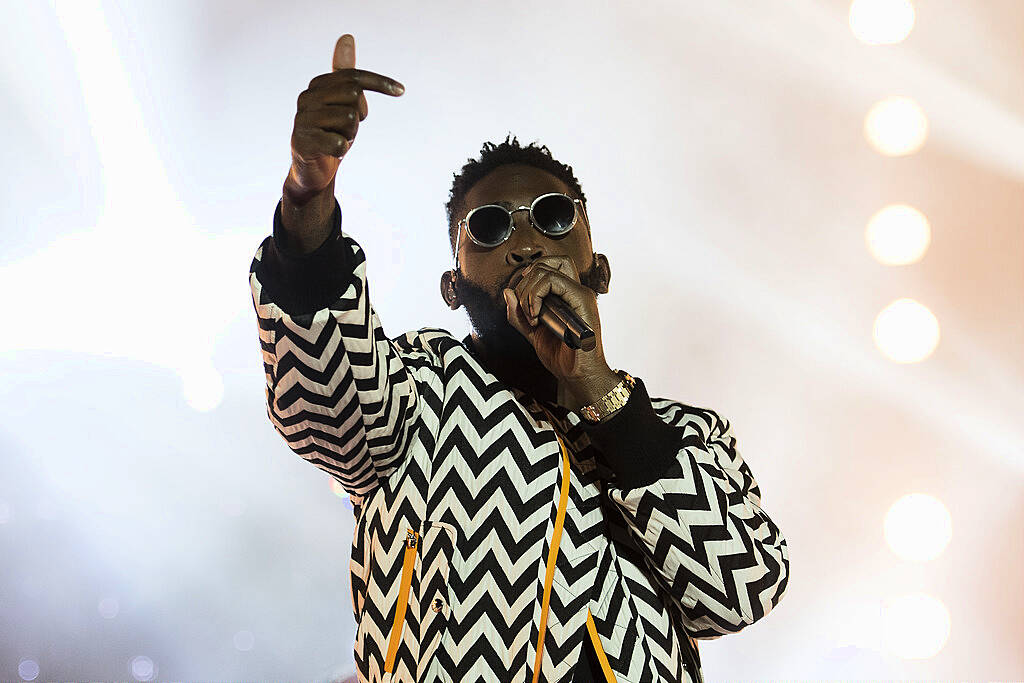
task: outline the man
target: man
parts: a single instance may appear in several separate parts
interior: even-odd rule
[[[401,95],[395,80],[355,68],[354,39],[346,33],[335,46],[334,72],[316,77],[300,96],[292,140],[293,162],[272,228],[251,262],[250,281],[264,359],[268,418],[293,451],[336,478],[351,495],[356,518],[350,569],[360,681],[702,681],[696,641],[736,632],[767,614],[780,601],[788,582],[788,544],[760,505],[760,491],[737,447],[730,423],[711,410],[648,395],[644,381],[607,365],[596,298],[608,289],[611,271],[607,257],[594,252],[583,193],[570,168],[552,159],[546,147],[521,147],[517,140],[487,147],[456,176],[447,210],[455,267],[441,276],[441,295],[452,309],[465,306],[474,330],[461,341],[442,328],[425,327],[389,340],[370,301],[364,251],[342,225],[340,206],[334,196],[334,174],[368,112],[363,89]],[[591,351],[570,349],[538,320],[545,296],[562,300],[595,331],[596,345]]]

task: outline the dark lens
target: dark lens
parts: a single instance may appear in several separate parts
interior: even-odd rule
[[[565,234],[572,226],[575,216],[575,206],[573,200],[564,195],[547,195],[534,205],[534,218],[540,228],[547,233],[553,235]]]
[[[498,206],[485,206],[476,210],[470,218],[468,224],[468,230],[475,239],[483,244],[492,246],[500,243],[504,238],[509,228],[510,222],[510,216],[508,212]]]

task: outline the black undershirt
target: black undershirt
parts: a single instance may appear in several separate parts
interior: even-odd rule
[[[585,628],[583,639],[583,645],[581,649],[581,657],[575,668],[572,683],[600,683],[605,680],[596,653],[592,644],[589,632]]]

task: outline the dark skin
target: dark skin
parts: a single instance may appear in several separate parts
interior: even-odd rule
[[[577,204],[576,225],[562,238],[549,238],[531,225],[527,210],[513,213],[514,230],[506,242],[492,248],[481,247],[472,241],[462,226],[458,257],[460,273],[456,278],[451,270],[442,274],[440,286],[443,299],[452,310],[465,306],[473,328],[471,332],[472,350],[486,368],[500,380],[538,399],[574,410],[598,400],[621,381],[605,360],[596,297],[608,291],[611,270],[606,256],[593,251],[589,221],[581,205]],[[565,183],[549,172],[525,164],[508,164],[497,167],[471,187],[456,215],[459,221],[474,207],[496,203],[509,209],[530,205],[537,196],[555,191],[576,197]],[[597,343],[592,351],[572,350],[538,320],[541,299],[550,293],[562,298],[594,331]]]

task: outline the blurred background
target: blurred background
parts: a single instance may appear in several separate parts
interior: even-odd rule
[[[6,4],[0,35],[3,136],[0,379],[0,676],[3,680],[342,680],[352,675],[354,630],[348,572],[354,513],[327,476],[289,451],[266,417],[264,378],[248,276],[252,255],[270,230],[288,165],[296,98],[314,76],[330,71],[335,40],[345,32],[356,36],[357,67],[395,77],[407,86],[400,99],[368,92],[369,113],[340,169],[336,187],[346,230],[366,249],[374,305],[390,337],[425,325],[467,334],[465,313],[445,308],[436,285],[451,262],[444,209],[454,173],[488,141],[538,142],[574,169],[586,194],[595,247],[611,259],[613,285],[599,301],[608,362],[643,378],[652,394],[715,409],[733,423],[741,451],[762,486],[764,507],[789,539],[791,574],[786,597],[768,617],[739,633],[700,644],[706,680],[884,678],[996,680],[1024,677],[1024,352],[1024,3],[1014,0],[765,0],[467,3],[181,0],[172,3],[65,0]]]

